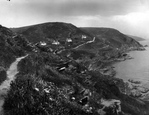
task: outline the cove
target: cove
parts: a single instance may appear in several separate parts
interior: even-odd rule
[[[128,53],[132,58],[133,56],[133,59],[128,60],[116,63],[113,66],[115,67],[116,73],[115,77],[122,79],[125,81],[128,81],[129,79],[137,81],[140,81],[142,85],[143,85],[149,88],[149,47],[147,47],[146,47],[144,51],[132,51]],[[149,40],[147,40],[139,42],[143,45],[147,45],[149,46]]]

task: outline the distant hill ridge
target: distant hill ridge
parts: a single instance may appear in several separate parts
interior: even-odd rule
[[[127,36],[129,36],[137,41],[142,41],[146,39],[136,36],[130,35]]]
[[[95,36],[99,39],[109,43],[109,45],[112,45],[112,47],[120,47],[125,44],[126,45],[128,45],[128,47],[139,46],[140,46],[142,45],[137,42],[137,41],[130,37],[126,35],[115,29],[111,28],[102,28],[104,27],[99,28],[95,27],[96,28],[92,27],[85,27],[83,28],[84,27],[80,28],[80,29],[90,33],[91,34]]]
[[[57,22],[48,22],[50,23],[45,23],[34,25],[24,27],[16,28],[11,28],[12,31],[17,33],[20,34],[24,35],[29,41],[35,43],[41,41],[48,41],[50,39],[54,39],[54,40],[70,38],[70,37],[74,39],[75,38],[80,38],[83,36],[81,35],[86,35],[86,36],[90,41],[92,38],[92,36],[85,32],[73,25],[69,23]]]
[[[12,31],[23,36],[29,41],[33,43],[38,43],[43,42],[43,41],[47,43],[48,50],[56,52],[60,53],[64,53],[62,52],[66,50],[65,55],[73,56],[73,52],[77,53],[77,55],[80,55],[80,52],[84,52],[86,56],[84,57],[88,57],[89,53],[92,56],[98,57],[98,55],[103,55],[108,54],[107,58],[110,58],[112,54],[116,58],[120,51],[121,52],[125,52],[131,50],[138,50],[143,49],[142,45],[138,42],[130,37],[122,33],[115,29],[111,28],[93,28],[91,27],[79,28],[73,25],[74,24],[59,22],[48,22],[50,23],[45,23],[34,25],[24,27],[16,28],[11,28]]]
[[[96,41],[101,42],[104,44],[107,44],[115,48],[119,48],[125,45],[127,47],[138,47],[142,45],[140,44],[129,36],[125,35],[117,30],[112,28],[100,28],[94,27],[96,28],[90,27],[79,28],[73,25],[74,24],[59,22],[47,22],[49,23],[45,23],[34,25],[24,27],[16,28],[11,28],[12,31],[16,33],[21,34],[27,38],[28,40],[29,41],[35,43],[42,41],[44,41],[48,42],[52,40],[58,40],[63,46],[70,45],[70,44],[65,43],[66,39],[71,38],[72,42],[73,41],[71,45],[72,47],[76,47],[76,46],[84,43],[88,41],[91,41],[96,35]],[[86,39],[82,39],[82,38],[84,35]]]

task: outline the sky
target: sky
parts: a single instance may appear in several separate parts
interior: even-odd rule
[[[0,24],[7,27],[18,27],[30,25],[47,22],[64,22],[71,23],[79,27],[108,27],[117,29],[123,33],[138,36],[149,40],[149,0],[9,0],[11,1],[5,0],[0,0]]]

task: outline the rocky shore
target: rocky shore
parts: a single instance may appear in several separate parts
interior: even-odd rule
[[[123,93],[132,97],[133,97],[146,101],[148,101],[149,97],[149,87],[144,85],[145,84],[139,81],[129,80],[127,81],[126,81],[122,84],[124,84],[123,87],[124,88],[120,87],[122,88],[120,89],[124,89],[120,91],[124,92]]]
[[[129,96],[139,99],[146,101],[148,101],[149,99],[149,83],[147,80],[146,82],[132,79],[128,79],[127,81],[120,80],[120,81],[119,85],[118,85],[122,93],[123,93]],[[122,57],[116,59],[114,62],[115,63],[131,59],[133,59],[136,57],[131,57],[129,54],[125,53]],[[144,48],[148,46],[146,44],[144,47],[139,50],[139,51],[143,51],[147,49]],[[113,70],[114,66],[110,71],[115,71],[115,75],[116,75],[116,71],[114,68]],[[113,66],[113,63],[112,64]]]

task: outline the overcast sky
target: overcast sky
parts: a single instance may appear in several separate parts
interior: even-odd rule
[[[100,27],[110,27],[115,28],[126,34],[136,35],[145,38],[149,38],[149,0],[9,0],[11,1],[4,0],[0,0],[0,24],[7,27],[17,27],[29,25],[46,22],[56,22],[58,21],[71,23],[79,27],[85,26]]]

